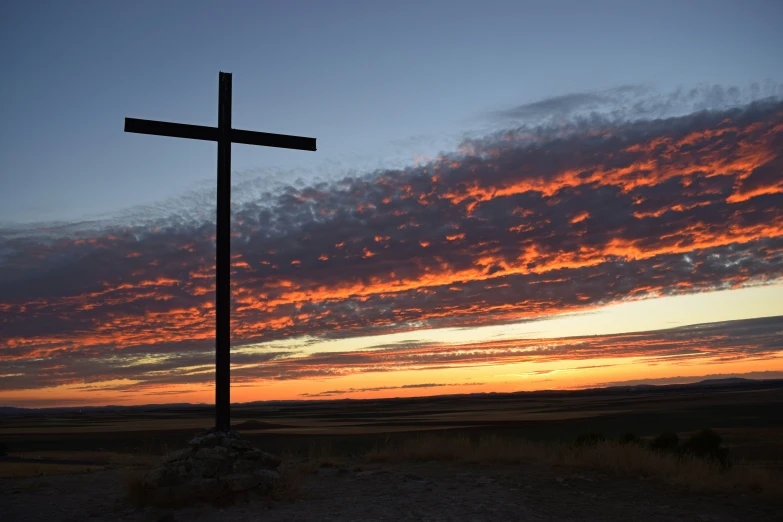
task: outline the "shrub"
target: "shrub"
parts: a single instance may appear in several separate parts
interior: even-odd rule
[[[578,447],[593,446],[606,440],[605,436],[601,433],[597,432],[592,432],[588,431],[576,437],[574,445]]]
[[[644,443],[643,439],[631,432],[627,432],[618,438],[618,443],[625,445],[643,445]]]
[[[704,429],[691,436],[689,440],[682,446],[683,453],[692,455],[697,457],[718,460],[724,467],[729,465],[728,448],[721,447],[722,441],[722,437],[714,431],[710,429]]]
[[[678,451],[679,442],[679,438],[677,434],[673,432],[663,432],[650,442],[650,448],[657,451],[674,452]]]
[[[711,429],[704,429],[691,436],[689,440],[683,446],[684,451],[686,451],[698,456],[707,456],[719,448],[722,443],[722,437]]]

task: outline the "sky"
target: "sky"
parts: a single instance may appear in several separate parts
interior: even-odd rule
[[[783,369],[783,80],[780,2],[483,2],[400,2],[388,4],[353,2],[139,2],[130,4],[33,2],[8,7],[0,23],[2,116],[0,134],[0,404],[26,406],[211,401],[213,396],[215,144],[123,133],[124,116],[215,126],[219,70],[233,73],[233,127],[316,137],[317,153],[232,146],[232,400],[373,397],[585,387],[624,382],[695,380],[711,375],[777,376]]]

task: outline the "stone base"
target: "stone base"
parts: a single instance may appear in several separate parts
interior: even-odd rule
[[[188,442],[189,447],[169,454],[164,459],[163,463],[145,474],[143,482],[145,488],[169,491],[173,488],[178,490],[187,489],[196,494],[209,494],[217,491],[230,492],[239,492],[253,490],[268,490],[276,485],[280,477],[277,469],[281,462],[279,458],[253,447],[236,432],[217,432],[214,428],[201,433]]]

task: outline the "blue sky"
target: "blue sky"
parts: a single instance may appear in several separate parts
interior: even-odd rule
[[[27,2],[6,5],[2,19],[0,65],[5,73],[0,89],[4,115],[0,123],[0,223],[78,220],[175,197],[188,190],[211,188],[215,173],[215,148],[212,144],[124,134],[121,127],[125,116],[210,125],[216,124],[218,70],[234,73],[234,127],[317,137],[320,150],[316,154],[234,146],[233,165],[236,181],[266,174],[286,180],[339,176],[343,172],[410,163],[415,154],[433,154],[453,147],[464,133],[485,127],[489,111],[560,95],[641,83],[663,91],[702,84],[737,85],[783,79],[780,57],[783,43],[779,25],[783,12],[780,2],[502,2],[262,2]]]

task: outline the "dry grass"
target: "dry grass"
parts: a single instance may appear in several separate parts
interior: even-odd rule
[[[300,464],[284,458],[282,463],[278,466],[277,470],[280,475],[279,479],[269,493],[270,497],[275,500],[287,501],[291,501],[300,497],[301,493],[301,487],[303,480],[304,472]]]
[[[143,472],[137,471],[126,472],[123,478],[124,478],[126,494],[126,500],[133,505],[139,507],[143,507],[147,502],[147,492],[144,485]]]
[[[596,470],[623,476],[640,476],[657,478],[692,491],[709,492],[737,492],[758,494],[778,500],[783,499],[783,475],[767,469],[750,465],[740,465],[725,469],[713,461],[690,457],[681,458],[675,455],[653,451],[644,446],[623,444],[612,441],[604,441],[591,446],[577,447],[562,443],[547,443],[533,442],[521,439],[507,439],[496,437],[486,437],[474,442],[463,436],[424,435],[407,439],[399,444],[388,444],[370,451],[364,456],[370,461],[456,461],[470,463],[534,463],[555,466]]]
[[[206,491],[190,486],[186,484],[172,487],[162,487],[154,489],[146,487],[144,480],[144,473],[140,471],[130,471],[125,475],[126,501],[137,508],[142,508],[148,506],[177,509],[191,506],[205,502],[217,507],[227,506],[247,496],[232,492],[222,488],[216,488]]]
[[[114,453],[109,455],[108,460],[108,464],[119,469],[148,469],[158,464],[161,460],[159,456],[138,454]]]
[[[302,464],[306,468],[314,470],[323,467],[340,468],[344,468],[348,466],[348,461],[346,455],[339,455],[335,453],[330,443],[316,445],[311,445],[308,451],[308,455],[306,459]]]
[[[217,507],[225,506],[239,502],[249,502],[254,495],[274,501],[291,501],[296,499],[300,496],[303,473],[301,465],[295,462],[284,459],[277,469],[280,476],[272,488],[264,491],[254,490],[235,492],[220,487],[208,490],[201,490],[191,485],[185,484],[177,486],[152,489],[145,486],[144,479],[144,470],[138,469],[127,469],[124,477],[127,501],[137,507],[152,506],[178,509],[205,502]]]

